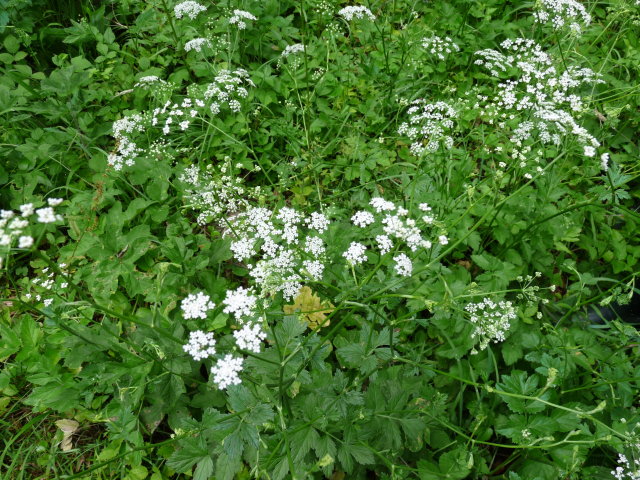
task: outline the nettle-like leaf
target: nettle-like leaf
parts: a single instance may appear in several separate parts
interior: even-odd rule
[[[501,377],[502,381],[495,386],[499,389],[506,392],[524,396],[535,397],[538,390],[539,378],[537,374],[530,376],[525,371],[513,371],[511,375],[504,375]],[[500,395],[511,410],[516,413],[535,413],[543,411],[546,407],[544,403],[534,400],[524,399],[506,395]],[[549,400],[550,392],[546,391],[539,397],[544,400]]]
[[[298,337],[307,330],[306,323],[302,321],[296,316],[285,316],[283,320],[273,329],[273,332],[279,347],[284,352],[289,353],[298,343]]]
[[[167,461],[167,465],[175,471],[183,473],[191,469],[195,464],[207,459],[211,460],[210,452],[205,440],[202,436],[183,439],[178,442],[178,447],[175,452],[171,455]]]
[[[392,331],[387,326],[379,332],[374,331],[371,326],[365,323],[362,327],[357,336],[352,332],[344,336],[338,337],[334,343],[337,348],[336,353],[340,361],[346,366],[352,368],[358,368],[361,373],[366,374],[371,374],[383,362],[390,360],[391,356],[391,350],[387,345],[393,344]]]

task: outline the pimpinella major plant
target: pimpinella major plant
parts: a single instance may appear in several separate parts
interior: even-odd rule
[[[142,5],[114,3],[113,31],[95,49],[104,57],[121,55],[135,73],[113,92],[112,140],[106,149],[83,140],[69,145],[92,155],[88,167],[35,148],[42,135],[28,133],[36,117],[18,118],[8,138],[21,155],[20,177],[3,181],[0,239],[4,278],[0,388],[4,396],[38,411],[55,412],[66,420],[104,425],[104,448],[89,466],[64,478],[118,475],[122,478],[369,478],[633,478],[637,473],[637,329],[616,320],[589,321],[585,308],[632,299],[640,251],[635,207],[639,148],[634,144],[637,68],[630,60],[638,52],[631,33],[640,8],[627,1],[611,6],[573,2],[541,2],[520,8],[497,2],[482,4],[346,4],[324,1],[203,4],[162,0]],[[109,70],[94,70],[77,56],[40,88],[63,89],[61,78],[108,79]],[[5,33],[7,85],[24,85],[25,61],[14,32]],[[98,38],[96,21],[72,24],[67,43],[84,45]],[[20,190],[31,167],[43,181]],[[62,118],[76,128],[86,126],[70,114]]]

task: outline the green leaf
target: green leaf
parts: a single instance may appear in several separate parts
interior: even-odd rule
[[[191,469],[191,467],[197,463],[210,457],[209,450],[203,437],[197,437],[195,438],[188,438],[179,441],[177,450],[171,455],[167,461],[167,465],[174,470],[181,473],[184,473]]]
[[[214,468],[214,464],[211,456],[206,456],[208,457],[203,458],[198,462],[193,476],[193,480],[209,480],[213,472]]]
[[[11,54],[15,54],[19,50],[20,46],[20,44],[18,40],[12,35],[8,35],[4,40],[3,44],[6,50]]]
[[[3,361],[11,355],[15,353],[20,350],[21,344],[19,336],[8,326],[3,323],[0,323],[0,361]]]
[[[370,447],[362,445],[350,445],[349,448],[349,452],[354,459],[360,464],[366,465],[374,463],[374,457]]]
[[[359,343],[351,343],[337,349],[336,353],[338,357],[345,366],[352,367],[357,367],[360,363],[365,355],[365,346]]]
[[[525,372],[521,371],[513,371],[511,375],[505,375],[501,376],[502,382],[497,384],[497,388],[503,391],[520,395],[534,396],[538,387],[539,377],[537,374],[530,376]],[[546,405],[536,400],[521,399],[506,395],[501,395],[502,398],[513,412],[520,413],[528,412],[533,413],[539,412],[545,409]],[[550,396],[548,391],[540,397],[545,400]]]
[[[237,472],[241,470],[242,464],[240,458],[234,458],[230,457],[224,452],[219,455],[216,463],[215,478],[217,480],[232,480]]]

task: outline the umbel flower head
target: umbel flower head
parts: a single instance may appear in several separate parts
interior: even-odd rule
[[[201,292],[197,294],[190,294],[182,301],[181,306],[183,313],[184,319],[205,319],[209,310],[215,309],[215,304],[210,301],[210,297]]]
[[[178,4],[174,7],[174,13],[176,18],[180,19],[184,16],[186,16],[193,20],[202,12],[206,11],[206,7],[194,1],[189,0]]]
[[[219,360],[216,365],[211,368],[211,372],[213,375],[213,382],[217,384],[218,388],[225,389],[232,385],[238,385],[242,382],[238,375],[243,369],[243,357],[235,357],[229,353],[225,357]]]
[[[338,13],[349,22],[355,18],[358,19],[364,19],[365,17],[372,21],[376,18],[373,14],[367,7],[361,6],[349,6],[341,9]]]
[[[258,19],[254,15],[247,11],[237,9],[233,11],[233,16],[229,18],[229,25],[237,25],[238,29],[243,31],[247,26],[246,21],[249,20],[255,21]]]
[[[537,7],[537,11],[532,15],[537,23],[545,23],[550,22],[555,30],[559,30],[568,25],[571,31],[577,34],[581,33],[582,25],[587,26],[591,23],[591,17],[582,4],[575,0],[538,0]]]
[[[510,327],[510,322],[516,318],[515,309],[510,301],[501,301],[496,303],[488,298],[484,298],[481,302],[468,304],[465,308],[470,314],[470,322],[475,326],[471,337],[479,339],[479,349],[484,351],[491,341],[497,343],[505,340],[506,334]],[[471,353],[476,353],[475,350]]]

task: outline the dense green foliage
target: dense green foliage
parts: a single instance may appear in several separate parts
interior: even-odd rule
[[[4,446],[0,454],[2,479],[68,478],[177,479],[389,478],[450,479],[606,479],[628,459],[640,458],[638,329],[607,314],[609,305],[629,303],[634,295],[640,255],[640,144],[640,4],[632,0],[583,3],[591,22],[577,14],[580,30],[535,20],[547,3],[485,1],[371,2],[362,17],[349,20],[342,0],[285,0],[201,2],[207,10],[181,15],[175,0],[107,1],[4,0],[0,13],[0,191],[1,223],[0,402]],[[194,331],[214,334],[216,352],[194,360],[184,348]],[[226,353],[244,360],[237,384],[225,386],[218,375]],[[258,325],[264,336],[255,350],[237,340],[243,325]],[[191,315],[184,300],[201,291],[214,303]],[[252,293],[253,304],[240,312],[230,299],[232,294]],[[233,22],[239,8],[252,13],[244,28]],[[328,227],[317,227],[315,214],[329,219]],[[61,217],[44,219],[50,204]]]

